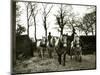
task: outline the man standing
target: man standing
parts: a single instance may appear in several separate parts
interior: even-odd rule
[[[48,39],[49,45],[48,49],[49,57],[52,58],[52,47],[51,49],[52,46],[51,41],[52,35],[51,37],[51,32],[49,32]]]
[[[48,37],[49,45],[51,48],[51,42],[50,42],[52,37],[51,34],[51,33],[50,31]]]

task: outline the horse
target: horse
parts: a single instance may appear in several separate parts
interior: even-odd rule
[[[52,36],[51,40],[50,38],[50,42],[47,38],[47,43],[45,42],[46,38],[42,38],[39,42],[40,43],[37,43],[38,50],[39,56],[43,59],[46,51],[47,53],[48,51],[48,57],[51,58],[53,57],[52,54],[54,50],[55,44],[55,37]]]
[[[52,53],[54,52],[55,48],[55,41],[56,41],[55,37],[52,36],[49,42],[48,38],[47,41],[47,48],[49,56],[49,58],[53,58]]]
[[[43,38],[38,41],[37,42],[37,49],[39,57],[41,57],[43,59],[45,54],[46,48],[45,38]]]
[[[70,54],[72,60],[73,56],[75,57],[75,60],[81,62],[82,60],[82,48],[80,44],[80,37],[76,35],[74,38],[74,39],[71,43],[71,45]]]
[[[67,45],[68,47],[67,40],[67,35],[63,35],[61,36],[59,37],[61,38],[56,38],[55,46],[55,50],[58,56],[58,61],[60,65],[61,63],[64,67],[65,65],[66,54],[68,53],[68,49]]]
[[[70,37],[67,35],[69,34],[65,35],[61,35],[60,37],[54,37],[56,38],[52,37],[49,43],[49,40],[47,43],[47,47],[49,55],[49,57],[52,57],[52,54],[53,50],[56,51],[58,58],[58,60],[59,64],[63,64],[64,67],[65,65],[66,54],[70,55],[71,44],[73,37]],[[73,34],[71,35],[73,36]]]
[[[80,40],[79,36],[74,36],[74,38],[73,38],[73,33],[72,36],[69,37],[68,35],[62,35],[61,37],[56,40],[56,42],[55,42],[55,49],[58,56],[58,62],[59,62],[59,64],[62,64],[63,66],[65,66],[65,59],[66,59],[66,54],[68,54],[72,58],[72,56],[75,56],[76,60],[81,62],[82,59],[82,49],[81,50],[80,41],[79,40]],[[75,48],[74,45],[77,44]],[[76,43],[74,44],[74,43]],[[76,41],[76,42],[75,41]]]

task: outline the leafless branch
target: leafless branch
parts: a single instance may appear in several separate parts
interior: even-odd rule
[[[54,5],[52,5],[46,15],[47,16],[50,12],[53,6]]]

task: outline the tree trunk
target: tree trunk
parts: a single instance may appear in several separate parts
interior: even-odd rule
[[[58,55],[58,61],[60,65],[61,63],[61,54]]]
[[[29,35],[29,23],[28,26],[27,31],[28,37]]]
[[[87,37],[87,33],[85,33],[86,35]]]
[[[46,36],[45,41],[45,47],[47,44],[47,27],[45,30],[45,38]]]
[[[92,35],[94,35],[93,28],[92,26]]]
[[[45,30],[45,35],[47,40],[47,27]]]
[[[46,21],[46,17],[44,17],[44,23],[45,35],[46,39],[45,40],[45,44],[47,44],[47,26]]]
[[[89,34],[87,33],[89,32],[85,31],[86,36]]]
[[[29,37],[29,24],[28,13],[28,4],[27,6],[27,34]]]
[[[35,37],[35,41],[37,45],[37,43],[36,32],[36,20],[34,15],[34,21],[35,31],[35,35],[34,33]]]
[[[61,28],[61,35],[63,35],[63,28]]]

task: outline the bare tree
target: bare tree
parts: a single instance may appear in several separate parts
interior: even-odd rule
[[[55,15],[56,19],[56,24],[60,26],[58,27],[61,28],[57,30],[59,31],[61,35],[63,35],[63,31],[65,24],[66,26],[67,20],[65,19],[66,17],[66,10],[64,10],[64,8],[62,4],[61,5],[61,6],[58,11],[58,13],[59,14]]]
[[[82,21],[83,19],[79,17],[78,19],[73,22],[75,22],[74,25],[75,25],[74,27],[78,32],[79,30],[79,36],[81,32],[83,32],[82,28],[83,22]]]
[[[31,3],[31,9],[30,7],[32,18],[33,16],[35,30],[34,37],[35,35],[35,41],[37,44],[36,32],[36,16],[38,12],[38,10],[36,10],[37,6],[36,2],[35,4]]]
[[[78,27],[78,30],[85,33],[86,35],[86,36],[90,33],[92,33],[92,35],[96,35],[93,33],[95,33],[96,23],[96,11],[94,7],[94,9],[92,8],[88,8],[93,10],[91,11],[93,12],[87,13],[82,17],[84,18],[79,18],[76,23],[77,23],[76,26],[77,29]]]
[[[30,18],[32,14],[30,13],[29,15],[30,10],[29,12],[29,9],[31,2],[26,2],[28,3],[25,2],[27,15],[27,33],[29,37],[29,27],[31,26],[29,22]]]
[[[46,4],[42,4],[43,8],[43,19],[42,17],[43,21],[43,25],[45,30],[45,34],[46,40],[45,40],[47,43],[47,19],[50,12],[53,6],[52,4],[48,10],[47,12],[47,9],[46,9],[48,5]]]
[[[83,28],[86,34],[87,36],[89,32],[92,32],[92,35],[94,35],[94,33],[96,22],[96,11],[93,11],[93,12],[86,14],[83,18]]]

